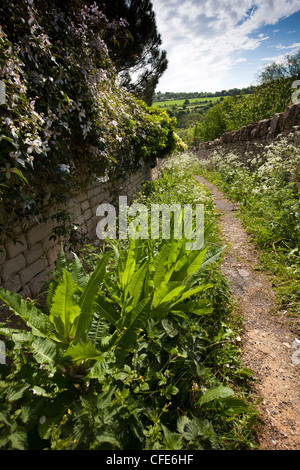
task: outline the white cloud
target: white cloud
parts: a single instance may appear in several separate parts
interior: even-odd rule
[[[285,60],[288,55],[292,55],[297,52],[300,48],[300,43],[294,43],[288,46],[284,46],[280,44],[275,46],[277,48],[275,49],[284,50],[288,51],[283,54],[278,55],[269,57],[264,57],[260,58],[260,61],[263,61],[268,63],[275,62],[280,63],[284,63]]]
[[[296,50],[296,49],[300,48],[300,42],[296,43],[294,43],[288,46],[287,45],[287,49],[292,49]]]
[[[186,91],[215,90],[224,88],[223,83],[229,76],[230,71],[234,65],[245,60],[238,56],[248,51],[254,51],[270,37],[258,30],[266,25],[274,25],[281,19],[287,17],[300,10],[299,0],[152,0],[153,8],[155,12],[158,29],[162,37],[162,47],[167,50],[169,65],[159,84],[159,89],[163,91]]]

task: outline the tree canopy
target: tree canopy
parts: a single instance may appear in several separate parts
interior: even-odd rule
[[[148,105],[152,104],[154,92],[159,79],[166,69],[168,63],[166,55],[166,51],[160,49],[162,42],[161,37],[157,30],[156,19],[152,4],[149,0],[97,0],[97,4],[101,7],[109,20],[117,19],[124,22],[129,33],[126,41],[120,42],[114,40],[114,38],[108,38],[107,42],[110,55],[116,67],[121,83],[128,91],[133,93],[137,98],[145,101]]]
[[[273,81],[283,79],[289,78],[298,79],[300,78],[300,48],[298,51],[291,55],[286,56],[283,61],[279,62],[274,61],[270,63],[259,73],[258,78],[261,84],[273,82]]]

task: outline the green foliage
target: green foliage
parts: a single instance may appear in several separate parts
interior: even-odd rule
[[[299,79],[300,75],[300,49],[292,55],[286,55],[280,63],[272,62],[266,65],[259,74],[258,79],[261,84],[268,83],[284,79],[286,78]]]
[[[69,239],[74,247],[80,241],[78,232],[71,230],[72,222],[64,206],[71,188],[76,188],[96,179],[100,182],[112,174],[116,177],[137,169],[142,161],[154,166],[158,157],[162,158],[175,149],[174,122],[167,114],[150,108],[126,91],[118,84],[114,65],[109,56],[105,41],[107,36],[122,43],[128,41],[123,23],[116,20],[109,21],[96,5],[87,5],[84,1],[52,2],[22,0],[18,3],[5,0],[0,5],[0,63],[1,67],[0,78],[5,84],[5,103],[0,105],[1,140],[0,166],[0,203],[3,210],[2,233],[9,235],[11,224],[34,220],[45,221],[49,216],[49,207],[63,207],[52,216],[57,226],[53,235]]]
[[[206,202],[208,216],[204,248],[198,251],[186,250],[185,239],[135,239],[115,241],[101,252],[88,246],[89,256],[84,252],[70,260],[61,252],[48,293],[46,308],[1,288],[0,297],[27,325],[27,330],[17,330],[1,324],[0,331],[6,345],[7,362],[0,365],[0,445],[2,449],[123,449],[185,450],[254,448],[251,432],[256,413],[255,409],[236,388],[236,384],[245,384],[245,376],[251,374],[241,366],[234,332],[226,322],[230,311],[230,291],[218,268],[218,261],[223,248],[218,240],[211,202],[206,192],[187,172],[187,160],[195,168],[191,156],[175,156],[186,170],[177,170],[179,184],[188,183],[184,190],[176,191],[175,179],[176,169],[174,162],[168,161],[161,181],[143,187],[149,202],[160,200],[163,189],[167,202],[177,198],[182,203],[194,200],[191,188],[195,189],[195,200]],[[90,271],[84,271],[80,256],[89,260]],[[143,191],[138,197],[143,200]]]
[[[236,97],[226,97],[222,102],[215,105],[207,111],[202,122],[196,124],[195,132],[195,136],[198,142],[203,142],[213,140],[220,137],[224,133],[233,130],[237,130],[246,125],[252,122],[257,122],[262,119],[272,118],[276,113],[283,112],[290,103],[291,105],[292,90],[291,85],[293,80],[288,78],[261,85],[256,88],[252,95],[243,95]]]
[[[252,235],[260,250],[263,265],[267,271],[274,275],[273,282],[278,294],[279,305],[287,312],[295,316],[294,322],[296,330],[298,320],[300,291],[299,290],[299,245],[300,241],[299,220],[300,209],[299,202],[299,168],[300,160],[299,149],[290,142],[290,136],[285,137],[279,137],[277,141],[267,146],[262,158],[258,149],[257,154],[248,155],[249,165],[247,166],[241,162],[238,156],[231,154],[215,153],[210,160],[201,162],[202,170],[206,176],[213,180],[234,200],[240,203],[241,217],[245,225]],[[295,139],[300,131],[295,131],[294,135]]]
[[[299,58],[300,56],[299,51],[292,56],[287,56],[284,64],[271,63],[259,75],[260,84],[254,88],[252,95],[242,93],[238,96],[228,96],[222,102],[215,105],[207,111],[202,121],[196,124],[194,136],[198,143],[201,142],[211,141],[218,138],[225,132],[238,129],[252,122],[258,122],[259,120],[271,118],[277,113],[285,111],[286,107],[291,104],[293,90],[292,85],[294,80],[299,78]]]

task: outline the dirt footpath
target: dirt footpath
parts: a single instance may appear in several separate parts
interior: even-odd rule
[[[266,276],[260,271],[255,270],[255,265],[259,264],[259,259],[252,242],[242,226],[241,222],[236,216],[237,206],[226,199],[218,189],[203,178],[197,176],[196,179],[207,186],[213,196],[216,208],[220,213],[220,225],[224,242],[228,247],[224,256],[221,270],[229,281],[233,295],[239,306],[244,319],[244,333],[242,341],[242,348],[244,356],[244,364],[252,370],[255,376],[254,393],[258,398],[262,398],[262,402],[258,405],[259,413],[258,437],[260,449],[265,450],[300,450],[300,342],[284,323],[280,321],[280,316],[271,315],[270,310],[275,304],[275,296]]]

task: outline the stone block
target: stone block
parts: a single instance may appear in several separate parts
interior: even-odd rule
[[[30,281],[38,274],[42,272],[42,271],[46,269],[46,261],[43,259],[38,259],[32,264],[19,272],[20,279],[22,286],[24,286]]]
[[[57,237],[56,239],[52,238],[50,240],[50,236],[47,236],[47,237],[43,239],[41,243],[43,252],[46,253],[54,246],[59,243],[59,239]]]
[[[80,203],[88,199],[87,192],[88,191],[83,191],[79,192],[76,196],[76,200],[77,202],[75,203]]]
[[[246,141],[251,139],[251,131],[255,128],[255,124],[253,123],[250,124],[242,127],[239,132],[239,141]]]
[[[1,265],[5,262],[6,258],[6,250],[4,246],[2,245],[0,245],[0,265]]]
[[[106,202],[102,194],[98,194],[98,195],[92,197],[89,201],[92,208],[99,205],[104,202],[104,203]]]
[[[80,216],[81,214],[81,209],[79,204],[75,205],[69,208],[72,218],[75,219],[75,218]]]
[[[58,256],[60,252],[61,248],[60,244],[58,244],[50,249],[47,254],[48,266],[50,266],[56,263]]]
[[[18,292],[19,292],[22,286],[21,285],[19,276],[16,274],[9,280],[5,282],[3,286],[4,288],[17,293]]]
[[[102,188],[99,186],[92,188],[87,191],[88,198],[86,199],[89,199],[100,194],[102,192]]]
[[[24,254],[25,257],[27,262],[27,265],[31,265],[33,262],[42,257],[43,253],[43,251],[41,243],[38,243],[26,251]]]
[[[81,210],[84,211],[90,208],[90,204],[88,200],[84,201],[81,203]]]
[[[79,227],[83,225],[84,221],[83,215],[81,214],[78,216],[71,220],[73,221],[72,222],[78,227],[79,225]]]
[[[92,217],[92,213],[91,209],[87,209],[83,214],[83,218],[85,222],[86,221],[88,220]]]
[[[256,136],[257,138],[261,138],[265,136],[267,136],[269,128],[271,124],[271,119],[265,119],[259,121],[257,127],[257,131]]]
[[[45,238],[51,234],[53,228],[53,224],[52,220],[48,220],[46,223],[42,223],[31,228],[28,233],[27,237],[28,245],[32,246],[40,242]]]
[[[280,133],[280,122],[282,114],[283,113],[276,113],[271,120],[270,126],[268,131],[270,136],[271,135],[273,136],[275,135],[279,133]]]
[[[46,289],[44,285],[44,283],[48,280],[46,271],[42,272],[36,276],[29,282],[28,287],[31,290],[33,298],[37,297],[40,294],[46,291]]]
[[[3,265],[2,270],[2,274],[1,276],[3,281],[5,282],[13,278],[14,275],[18,273],[23,269],[26,267],[26,262],[25,258],[22,253],[20,253],[14,258],[8,261]]]
[[[294,104],[292,105],[287,107],[287,108],[283,114],[282,112],[281,129],[282,131],[287,130],[291,130],[293,126],[296,126],[300,124],[300,104]]]
[[[87,233],[89,237],[93,237],[94,234],[95,239],[97,236],[96,231],[96,227],[98,222],[98,218],[96,217],[93,218],[87,221],[86,225],[87,227]]]
[[[18,292],[20,296],[24,298],[24,299],[28,298],[32,298],[32,293],[27,284],[24,288],[23,288]]]
[[[19,236],[18,235],[16,243],[12,240],[8,241],[5,245],[7,256],[11,259],[15,257],[20,253],[24,252],[27,248],[27,243],[26,238],[24,234],[23,234]]]

